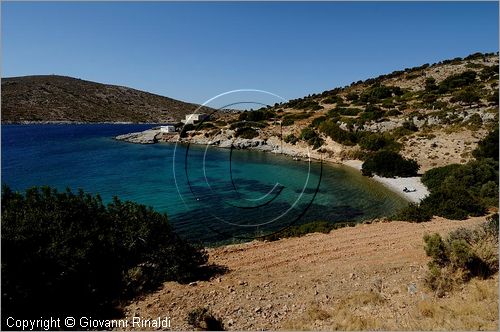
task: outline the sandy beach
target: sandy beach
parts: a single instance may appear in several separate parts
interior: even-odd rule
[[[420,202],[424,198],[429,195],[429,192],[425,185],[421,181],[421,177],[400,177],[390,178],[382,177],[375,175],[373,179],[381,183],[388,188],[397,193],[409,201],[416,203]],[[360,172],[363,162],[359,160],[347,160],[342,162],[342,164],[358,169]],[[417,190],[414,192],[405,192],[402,190],[406,187],[407,188],[413,188]]]

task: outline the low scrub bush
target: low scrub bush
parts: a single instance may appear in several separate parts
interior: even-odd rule
[[[358,94],[354,92],[351,92],[346,95],[346,99],[350,101],[355,101],[359,99],[359,95]]]
[[[429,263],[429,270],[426,279],[426,284],[440,296],[452,289],[455,284],[470,280],[475,277],[486,278],[497,272],[499,267],[498,258],[498,213],[486,219],[486,223],[472,230],[461,228],[449,233],[445,240],[437,233],[424,236],[425,249],[426,253],[431,259]]]
[[[424,173],[421,179],[422,181],[430,191],[432,191],[440,187],[444,181],[446,177],[448,177],[454,171],[462,167],[462,165],[458,164],[451,164],[444,166],[431,169]]]
[[[403,90],[399,87],[391,86],[386,86],[379,83],[374,83],[371,87],[367,89],[360,95],[359,99],[364,102],[368,102],[375,103],[379,102],[383,99],[390,97],[394,94],[395,96],[399,96],[403,94]]]
[[[295,144],[298,142],[298,138],[294,135],[292,134],[288,134],[290,135],[285,136],[284,140],[286,143]]]
[[[365,132],[362,134],[358,133],[361,137],[359,141],[359,145],[362,149],[370,151],[389,150],[394,151],[398,151],[400,148],[400,144],[396,142],[396,141],[391,135],[385,134],[375,133],[369,132]]]
[[[470,194],[470,192],[460,187],[453,187],[451,188],[441,187],[429,193],[431,194],[423,199],[420,206],[434,215],[441,216],[450,219],[456,219],[460,220],[465,219],[470,216],[478,216],[483,215],[486,211],[485,206],[477,198]]]
[[[342,103],[343,101],[342,97],[338,96],[331,96],[322,100],[322,103],[327,104],[331,104]]]
[[[475,71],[465,71],[465,72],[458,74],[451,75],[444,79],[439,85],[438,89],[439,93],[446,93],[455,89],[464,87],[472,85],[476,80],[477,75]]]
[[[331,120],[327,120],[320,124],[319,131],[330,137],[333,140],[337,142],[342,144],[351,146],[357,144],[357,138],[356,134],[342,129],[340,127],[338,124]]]
[[[310,127],[307,127],[302,129],[301,133],[300,138],[305,141],[310,145],[312,145],[314,149],[317,149],[322,146],[324,142],[318,135],[314,129]]]
[[[105,206],[99,196],[93,196],[82,191],[74,194],[70,191],[60,192],[48,187],[28,189],[24,194],[11,191],[8,187],[3,187],[1,200],[2,214],[1,222],[2,258],[2,315],[25,319],[43,316],[68,316],[78,317],[82,315],[105,318],[109,318],[122,301],[155,288],[165,281],[170,280],[185,282],[196,278],[201,272],[200,267],[208,261],[206,252],[193,246],[179,237],[172,229],[165,214],[161,214],[145,206],[130,202],[123,202],[117,198]]]
[[[241,127],[243,128],[238,128],[235,133],[235,136],[238,137],[246,139],[251,139],[257,137],[259,134],[257,130],[253,128],[249,127]]]
[[[357,108],[350,108],[340,107],[336,107],[336,108],[329,111],[328,114],[329,116],[333,116],[337,114],[339,115],[350,116],[354,116],[358,115],[361,111],[361,109]]]
[[[263,109],[265,110],[246,111],[242,113],[240,113],[239,117],[239,121],[252,121],[256,122],[270,119],[276,117],[276,113],[273,111]]]
[[[316,128],[320,127],[318,126],[325,121],[326,121],[326,117],[324,116],[319,116],[321,117],[314,118],[311,124],[312,127]]]
[[[416,176],[419,168],[417,162],[411,159],[406,159],[397,153],[389,151],[379,151],[366,159],[362,166],[362,174],[366,176],[372,176],[375,174],[385,177],[394,177],[399,176],[403,177]]]
[[[474,103],[478,103],[480,101],[481,97],[480,93],[475,89],[471,87],[467,87],[465,88],[460,90],[453,94],[452,98],[449,100],[452,102],[459,102],[470,105]]]
[[[415,222],[424,222],[432,220],[432,214],[427,210],[415,203],[410,203],[408,206],[400,211],[390,219],[397,220]]]

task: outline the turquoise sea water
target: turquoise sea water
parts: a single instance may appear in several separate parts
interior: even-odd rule
[[[152,125],[123,125],[101,124],[97,125],[2,125],[2,168],[1,182],[21,191],[35,185],[51,185],[63,190],[81,188],[88,192],[99,193],[106,202],[114,196],[148,205],[168,214],[170,221],[183,236],[207,243],[245,239],[279,230],[289,225],[321,220],[333,222],[369,219],[390,214],[407,203],[403,199],[372,180],[361,176],[358,171],[342,166],[292,161],[290,157],[255,151],[242,151],[201,146],[168,144],[140,145],[117,141],[112,138],[120,134],[148,129]]]

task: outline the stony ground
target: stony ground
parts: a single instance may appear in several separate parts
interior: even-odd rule
[[[485,218],[474,218],[464,221],[452,221],[436,217],[432,222],[418,224],[401,222],[367,224],[336,230],[328,234],[310,234],[301,238],[293,238],[272,242],[257,242],[221,247],[210,250],[210,263],[226,266],[230,272],[211,280],[184,285],[173,282],[165,283],[161,290],[129,305],[126,312],[127,317],[139,316],[146,317],[171,316],[173,330],[193,330],[186,320],[188,313],[195,308],[206,307],[216,316],[222,319],[226,329],[233,330],[298,329],[321,330],[344,329],[415,329],[420,330],[437,329],[498,330],[498,276],[485,281],[474,281],[466,285],[463,289],[438,299],[423,284],[428,259],[424,253],[422,237],[426,233],[438,232],[444,234],[459,227],[472,227],[482,222]]]

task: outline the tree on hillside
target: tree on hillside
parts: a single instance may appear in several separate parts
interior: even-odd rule
[[[482,140],[478,143],[478,147],[473,151],[473,155],[476,159],[491,158],[497,161],[499,160],[499,130],[500,129],[496,128],[491,132]]]

